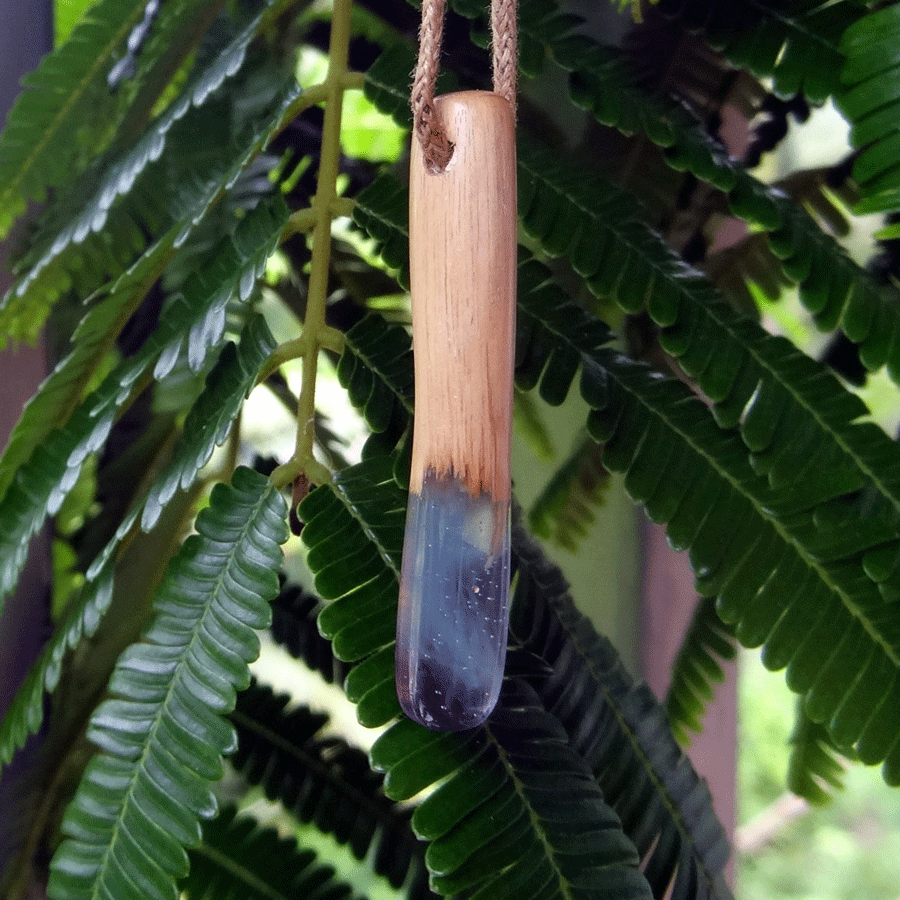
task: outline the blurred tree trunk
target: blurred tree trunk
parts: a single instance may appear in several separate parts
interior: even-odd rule
[[[17,591],[7,599],[0,614],[0,719],[5,712],[19,685],[40,651],[48,630],[51,571],[49,534],[44,530],[32,540],[28,561]],[[4,122],[18,92],[22,75],[36,67],[41,57],[53,46],[53,4],[48,0],[0,0],[0,122]],[[24,405],[44,378],[46,368],[43,342],[35,346],[6,347],[0,354],[0,443],[4,447]],[[6,830],[1,824],[15,822],[16,810],[10,807],[9,789],[27,768],[29,755],[37,744],[36,739],[13,762],[0,785],[0,871],[4,867],[9,851],[4,841]],[[11,283],[9,256],[12,239],[0,243],[0,296],[5,294]]]

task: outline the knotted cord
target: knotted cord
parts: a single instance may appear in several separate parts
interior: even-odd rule
[[[446,0],[422,0],[422,16],[419,37],[419,50],[411,94],[414,132],[422,147],[427,168],[435,173],[445,168],[452,155],[453,148],[437,115],[434,104],[435,86],[439,70]],[[517,0],[491,0],[491,15],[493,91],[506,99],[515,113],[517,72]]]

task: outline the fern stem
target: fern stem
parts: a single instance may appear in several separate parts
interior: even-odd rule
[[[286,125],[311,106],[321,103],[328,103],[331,97],[331,92],[335,83],[339,84],[342,90],[362,90],[366,81],[366,73],[351,71],[345,71],[340,75],[335,74],[334,79],[330,70],[326,81],[312,86],[304,90],[285,110],[278,131],[282,130]]]
[[[282,241],[294,234],[301,233],[313,230],[318,220],[318,213],[314,201],[312,206],[298,211],[291,215],[282,236]],[[337,197],[330,203],[331,217],[336,218],[351,215],[356,203],[352,198]]]
[[[331,230],[337,193],[343,96],[348,84],[348,58],[351,24],[352,0],[335,0],[332,15],[328,75],[324,84],[326,91],[320,162],[316,194],[311,207],[315,222],[312,238],[312,255],[306,313],[303,329],[303,362],[302,385],[297,411],[298,426],[294,457],[272,473],[273,482],[279,486],[286,485],[303,472],[313,483],[331,482],[330,471],[313,457],[315,402],[315,391],[319,349],[328,340],[325,321],[325,314],[331,246]],[[302,99],[309,99],[309,92]]]
[[[257,385],[265,382],[278,368],[286,362],[304,357],[311,351],[318,352],[319,348],[327,349],[339,354],[343,351],[345,340],[344,334],[338,330],[327,325],[323,325],[318,333],[316,344],[311,348],[305,334],[296,339],[282,343],[272,353],[261,369],[256,381]]]

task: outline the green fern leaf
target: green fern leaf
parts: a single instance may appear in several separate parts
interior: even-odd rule
[[[877,497],[871,518],[880,520],[877,527],[860,522],[857,549],[864,552],[897,537],[900,487],[883,464],[898,454],[897,445],[875,426],[856,422],[868,413],[864,405],[822,366],[800,353],[785,339],[771,336],[753,321],[739,316],[718,298],[712,288],[638,224],[625,197],[612,195],[605,205],[587,205],[592,192],[543,154],[534,159],[525,155],[522,165],[531,180],[521,207],[525,226],[552,248],[563,221],[570,236],[568,252],[575,267],[586,277],[588,286],[601,297],[610,294],[629,312],[645,306],[662,328],[661,342],[714,403],[717,421],[728,428],[739,423],[756,468],[767,475],[772,487],[780,489],[786,506],[795,500],[806,508],[838,498],[867,485]],[[821,476],[815,492],[806,484],[800,487],[797,476],[810,461],[807,448],[812,440],[821,451],[814,462]],[[581,209],[581,226],[574,225],[570,210]],[[717,348],[716,365],[708,365],[712,347]],[[597,255],[595,238],[602,240],[605,252]],[[545,199],[540,185],[553,183]],[[792,428],[779,428],[777,423],[789,421]]]
[[[237,350],[229,343],[207,376],[206,387],[188,414],[184,430],[169,461],[126,517],[110,541],[88,569],[85,584],[68,608],[0,723],[0,766],[5,765],[30,734],[38,731],[44,715],[43,692],[54,690],[59,681],[63,656],[83,638],[94,634],[112,599],[115,557],[124,539],[139,520],[146,531],[156,522],[162,509],[178,488],[185,489],[192,484],[218,444],[222,442],[243,401],[255,382],[259,370],[275,344],[261,316],[250,320]]]
[[[900,582],[900,559],[894,554],[900,522],[900,484],[892,474],[900,449],[876,426],[856,421],[868,413],[859,398],[846,390],[826,368],[800,353],[787,340],[769,335],[759,325],[733,312],[702,277],[672,254],[642,223],[631,198],[609,186],[594,191],[581,173],[549,154],[520,149],[520,210],[524,224],[549,250],[566,250],[574,266],[597,296],[611,295],[630,312],[646,307],[663,329],[661,341],[713,402],[717,421],[726,428],[739,424],[754,464],[778,493],[782,514],[825,507],[866,486],[869,509],[858,509],[841,534],[827,528],[832,544],[809,548],[822,558],[866,552],[865,565],[887,598]],[[364,198],[366,223],[377,222],[381,241],[404,233],[403,202],[397,197],[401,189],[384,175]],[[527,321],[519,321],[516,382],[525,390],[533,387],[546,364],[546,354],[523,358],[522,344],[527,342]],[[817,478],[801,482],[797,476],[814,464]],[[853,506],[841,503],[841,514],[853,514]],[[709,365],[711,348],[716,348],[716,365]],[[577,331],[562,324],[564,334],[575,335]],[[813,461],[807,448],[814,445],[818,454]],[[558,355],[571,352],[557,346]],[[519,305],[529,304],[522,293]]]
[[[8,488],[17,470],[52,431],[67,421],[80,401],[84,388],[126,321],[158,277],[171,252],[174,233],[160,241],[114,284],[107,295],[88,312],[72,338],[73,349],[46,380],[26,406],[0,461],[0,496]],[[207,311],[207,318],[189,327],[193,336],[207,335],[202,352],[221,338],[225,304],[232,295],[246,301],[253,281],[261,272],[276,243],[287,220],[288,211],[279,197],[273,197],[255,208],[239,222],[233,235],[224,238],[210,256],[199,264],[195,274],[184,287],[190,308]],[[179,347],[192,339],[186,336],[177,343]],[[193,363],[194,371],[198,368],[198,353]]]
[[[803,697],[812,720],[826,723],[837,746],[853,749],[864,763],[884,762],[883,775],[890,784],[900,780],[900,736],[893,713],[900,683],[900,647],[897,642],[898,624],[870,575],[887,579],[897,561],[894,541],[884,538],[884,521],[875,526],[851,498],[823,504],[821,480],[840,486],[839,473],[831,475],[829,442],[818,438],[815,481],[793,482],[791,492],[773,485],[750,466],[745,445],[734,432],[722,428],[684,385],[670,379],[662,379],[600,347],[569,319],[569,310],[548,281],[532,305],[529,294],[520,295],[520,321],[535,320],[544,331],[540,345],[544,361],[557,348],[566,346],[580,354],[582,365],[581,393],[594,409],[587,422],[594,437],[604,443],[604,465],[625,475],[625,486],[656,521],[666,523],[672,546],[689,551],[701,595],[717,597],[721,618],[735,624],[738,640],[747,647],[763,646],[763,660],[771,669],[787,668],[788,685]],[[340,602],[326,610],[332,617],[322,631],[352,629],[352,619],[340,613]],[[359,633],[354,649],[358,659],[390,641],[383,633],[375,644]],[[805,357],[790,366],[792,391],[801,392]],[[874,478],[885,477],[892,470],[875,454],[869,460]],[[375,710],[387,711],[375,695],[365,698]],[[375,672],[384,680],[384,659],[379,657]],[[390,610],[390,578],[383,603]],[[362,696],[361,685],[353,685],[354,695]],[[833,648],[823,656],[818,649],[822,646]],[[867,476],[857,484],[872,487]]]
[[[790,790],[815,805],[823,805],[831,801],[831,791],[842,788],[845,765],[827,730],[822,724],[814,722],[805,714],[802,703],[798,703],[794,730],[790,738],[791,752],[788,765],[787,785]]]
[[[840,327],[850,339],[859,345],[861,361],[870,372],[887,365],[891,379],[900,384],[900,295],[893,286],[880,284],[867,272],[858,266],[834,238],[816,225],[807,211],[786,197],[772,196],[748,175],[741,174],[729,198],[733,213],[748,219],[767,218],[765,228],[772,251],[781,261],[784,272],[798,287],[802,303],[813,315],[813,321],[821,331],[829,333]]]
[[[542,710],[539,699],[524,682],[506,682],[497,710],[486,725],[466,735],[436,734],[402,719],[377,740],[371,752],[373,765],[386,771],[385,789],[388,795],[402,800],[439,781],[443,783],[415,811],[412,824],[419,836],[431,842],[425,857],[432,874],[432,887],[443,895],[468,892],[471,897],[509,898],[518,896],[526,886],[547,898],[582,896],[650,897],[649,888],[635,866],[637,857],[632,844],[620,833],[618,820],[605,804],[590,771],[568,745],[567,737],[557,720]]]
[[[805,697],[806,708],[813,721],[826,722],[837,746],[855,749],[863,762],[884,762],[884,777],[891,784],[900,780],[900,734],[892,714],[900,680],[900,650],[897,620],[864,570],[876,575],[874,560],[884,546],[886,558],[894,559],[893,541],[871,531],[864,509],[845,501],[833,509],[818,502],[820,485],[814,482],[792,483],[793,492],[774,486],[750,466],[743,445],[733,432],[723,430],[685,387],[672,379],[662,379],[602,348],[586,350],[580,334],[555,325],[549,331],[582,354],[582,393],[594,410],[587,421],[593,436],[604,443],[604,465],[625,475],[625,486],[656,521],[666,523],[671,545],[689,551],[701,595],[717,595],[721,618],[736,625],[736,636],[745,646],[763,646],[763,659],[771,669],[787,668],[788,686]],[[816,455],[816,475],[828,480],[829,454]],[[869,461],[876,479],[892,471],[874,454]],[[792,366],[792,388],[799,393],[804,361]],[[820,647],[832,648],[823,657]]]
[[[103,230],[109,214],[119,197],[129,193],[143,172],[163,155],[173,127],[196,107],[202,107],[226,81],[236,75],[242,67],[248,46],[259,24],[260,15],[250,26],[242,31],[211,60],[203,60],[206,64],[194,75],[178,98],[170,104],[141,137],[122,154],[112,153],[97,161],[92,168],[70,192],[72,199],[63,198],[56,203],[53,211],[54,221],[62,219],[65,225],[54,232],[50,249],[42,254],[32,267],[28,277],[35,278],[42,268],[67,250],[70,245],[82,243],[89,235]],[[195,141],[200,131],[201,122],[176,130],[183,141],[184,133],[192,133]],[[174,154],[184,156],[184,146]],[[27,279],[20,284],[27,285]]]
[[[246,246],[226,243],[217,259],[219,266],[198,274],[196,278],[174,302],[162,325],[138,353],[120,363],[72,416],[67,424],[53,433],[35,449],[0,502],[0,522],[5,530],[0,539],[0,597],[5,597],[14,585],[23,564],[28,542],[48,515],[53,515],[75,483],[87,457],[102,446],[117,414],[152,370],[158,378],[169,372],[185,341],[189,343],[192,368],[198,369],[212,345],[220,339],[224,328],[225,306],[235,289],[247,296],[276,239],[270,233],[254,254],[246,254]],[[259,220],[245,232],[242,239],[254,241],[259,237]]]
[[[687,391],[600,351],[587,391],[604,411],[596,410],[589,421],[593,435],[604,442],[604,465],[626,475],[626,486],[656,521],[665,522],[673,546],[689,549],[701,594],[717,594],[720,616],[736,625],[736,636],[745,646],[763,645],[763,660],[773,670],[788,666],[787,679],[791,689],[806,696],[807,707],[816,721],[825,721],[840,746],[855,747],[864,762],[884,762],[884,777],[893,784],[900,778],[896,721],[885,711],[895,704],[900,658],[895,638],[897,628],[874,584],[866,577],[852,544],[824,554],[813,513],[786,510],[778,505],[782,497],[748,466],[742,447],[710,420]],[[664,462],[657,447],[673,448]]]
[[[295,658],[302,660],[309,669],[319,674],[327,683],[342,685],[351,667],[336,658],[333,653],[331,643],[320,634],[316,623],[317,617],[324,605],[319,597],[294,584],[282,585],[281,591],[272,604],[273,619],[270,631],[273,640]]]
[[[179,248],[281,126],[284,113],[299,93],[295,84],[263,96],[264,108],[259,110],[258,66],[251,72],[247,66],[241,72],[240,86],[226,98],[192,107],[170,129],[164,153],[140,172],[128,193],[109,208],[103,231],[82,230],[71,236],[79,242],[56,241],[69,216],[75,215],[86,198],[75,191],[68,201],[51,208],[48,219],[37,233],[26,256],[17,265],[22,273],[0,302],[0,332],[19,340],[31,340],[43,323],[52,302],[77,276],[79,293],[85,297],[108,280],[117,278],[147,250],[147,235],[160,235],[160,245],[169,240]],[[240,127],[232,126],[232,106],[243,102],[258,112]]]
[[[205,390],[191,409],[185,422],[183,436],[171,459],[143,502],[140,527],[147,532],[155,525],[163,508],[176,491],[188,488],[209,460],[215,447],[223,443],[243,403],[256,381],[257,375],[276,344],[263,318],[257,314],[248,323],[238,347],[228,343],[206,380]],[[130,524],[119,529],[121,535]]]
[[[565,36],[572,23],[548,27],[546,18],[536,14],[534,40],[541,42],[541,53],[551,52],[562,66],[573,73],[569,92],[574,102],[591,110],[597,120],[627,133],[640,130],[666,150],[665,159],[675,170],[685,170],[727,192],[731,211],[765,233],[787,279],[798,284],[801,299],[820,329],[829,333],[839,326],[859,345],[864,365],[873,372],[888,364],[891,377],[900,383],[900,295],[892,288],[877,284],[807,212],[791,198],[754,178],[712,141],[699,122],[682,107],[640,89],[615,52],[580,35],[573,39]],[[383,182],[358,220],[388,251],[391,265],[402,270],[407,264],[403,244],[389,224],[406,228],[405,195]],[[383,110],[399,116],[410,70],[414,64],[411,52],[392,47],[373,66],[379,87],[369,95]],[[579,239],[567,231],[566,214],[574,225],[578,214],[571,210],[563,213],[543,195],[539,198],[547,221],[555,230],[542,235],[545,250],[553,254],[565,252],[566,238]],[[591,195],[590,208],[612,193],[620,196],[620,216],[640,218],[630,197],[606,185],[582,191]],[[570,172],[570,183],[591,181],[584,173],[571,173],[571,164],[560,164],[557,154],[544,154],[543,164],[552,158],[557,168]],[[757,269],[761,288],[776,292],[782,278]],[[594,234],[590,226],[583,225],[584,241]],[[520,186],[529,174],[520,168]],[[628,259],[610,251],[609,259]],[[532,0],[541,10],[546,0]],[[628,227],[625,222],[618,222],[617,229]],[[628,279],[619,279],[619,284],[629,285]],[[519,150],[535,151],[534,145]],[[663,265],[660,257],[652,266]]]
[[[711,683],[723,681],[724,675],[720,660],[733,660],[736,655],[733,628],[721,621],[715,608],[715,599],[711,597],[700,597],[672,667],[671,679],[665,700],[665,706],[673,732],[683,745],[690,744],[690,732],[702,732],[702,722],[707,703],[713,699],[714,693]]]
[[[408,335],[401,329],[392,328],[379,316],[371,316],[363,319],[347,332],[345,350],[338,364],[337,374],[352,403],[360,409],[374,432],[382,432],[394,414],[400,414],[405,420],[412,411],[414,386],[411,371],[411,346]],[[363,219],[366,213],[362,210],[355,214]]]
[[[59,682],[66,653],[78,644],[83,636],[92,636],[112,600],[113,586],[113,567],[109,565],[83,585],[76,596],[71,598],[65,615],[17,691],[0,724],[0,772],[9,763],[17,749],[23,747],[30,735],[37,733],[43,723],[45,711],[45,693],[54,690]]]
[[[517,527],[513,539],[517,583],[510,631],[522,648],[551,666],[552,673],[534,676],[538,692],[546,708],[558,718],[568,732],[571,746],[590,765],[606,799],[623,822],[624,831],[634,839],[655,897],[690,898],[731,898],[723,873],[729,854],[727,835],[715,815],[709,789],[692,768],[670,732],[666,713],[646,685],[632,681],[611,644],[596,633],[588,619],[575,608],[560,570],[545,558],[536,543]]]
[[[400,284],[407,289],[409,285],[408,228],[408,193],[397,179],[387,175],[382,175],[377,178],[357,196],[352,215],[355,224],[361,228],[374,240],[378,254],[385,264],[398,271]]]
[[[561,849],[550,834],[541,838],[547,847],[516,857],[530,834],[517,809],[528,808],[529,798],[515,798],[504,786],[504,762],[513,767],[513,780],[523,778],[527,785],[566,784],[565,790],[576,790],[585,805],[590,793],[568,759],[555,758],[554,728],[558,727],[517,684],[508,683],[499,710],[484,729],[467,735],[436,735],[401,719],[373,747],[373,763],[387,771],[385,786],[388,795],[400,799],[410,797],[437,780],[453,775],[414,813],[414,827],[421,836],[433,842],[427,856],[434,888],[443,893],[477,889],[484,895],[513,896],[537,869],[548,896],[565,895],[570,874],[553,854]],[[402,548],[402,530],[382,520],[381,510],[398,510],[401,518],[404,496],[391,477],[391,460],[373,459],[337,476],[336,491],[323,488],[312,493],[300,507],[307,524],[303,532],[314,570],[329,556],[330,532],[338,535],[343,547],[343,563],[328,586],[336,600],[320,614],[320,626],[348,656],[366,657],[348,674],[347,695],[359,704],[359,719],[368,724],[381,724],[400,715],[393,683],[393,620],[390,628],[374,629],[375,622],[395,617],[397,574],[393,568]],[[504,795],[508,818],[520,824],[500,833],[488,823],[495,821],[497,792]],[[506,728],[505,713],[514,715],[517,727],[528,729],[529,752],[517,757],[518,735]],[[515,769],[538,765],[530,753],[543,757],[548,774],[516,775]],[[370,567],[354,571],[359,547],[372,542]],[[596,865],[597,846],[584,845],[585,864]],[[532,809],[528,817],[538,832],[543,826],[540,809]],[[515,859],[520,861],[504,876],[495,868]],[[504,750],[500,761],[493,755],[495,739]]]
[[[93,9],[74,30],[70,40],[44,59],[36,71],[23,80],[23,89],[11,111],[0,144],[0,236],[5,236],[15,218],[24,212],[28,199],[43,200],[47,188],[62,183],[71,176],[77,144],[71,137],[84,120],[91,121],[99,105],[107,115],[117,99],[109,89],[106,78],[134,27],[143,19],[144,0],[105,0]]]
[[[216,812],[210,785],[222,772],[222,755],[233,750],[234,732],[222,716],[234,707],[236,690],[250,683],[249,663],[260,651],[254,630],[269,622],[269,602],[277,592],[276,572],[281,560],[280,544],[287,540],[286,503],[265,478],[245,469],[237,470],[231,486],[218,485],[196,523],[197,530],[174,560],[156,600],[157,617],[142,640],[122,654],[110,683],[110,697],[92,715],[87,736],[102,749],[88,766],[63,821],[64,840],[52,861],[48,895],[54,900],[109,896],[119,900],[175,897],[174,878],[186,874],[189,863],[184,848],[200,841],[199,818]],[[229,634],[227,649],[220,640],[223,627]]]
[[[338,738],[318,734],[328,718],[301,706],[287,711],[288,696],[275,694],[267,687],[254,684],[239,695],[237,707],[230,717],[238,733],[238,747],[231,764],[252,785],[262,785],[268,799],[279,801],[303,823],[314,823],[318,830],[331,834],[337,842],[347,845],[355,857],[367,863],[395,888],[403,887],[407,898],[429,898],[422,846],[416,841],[409,827],[410,810],[386,798],[381,790],[383,778],[370,769],[365,754]]]
[[[610,478],[600,462],[600,454],[596,444],[591,438],[578,444],[575,450],[556,472],[534,503],[529,513],[529,523],[534,533],[546,539],[550,539],[563,548],[575,552],[595,518],[594,507],[602,502]]]
[[[280,836],[274,828],[264,828],[250,816],[239,817],[233,809],[227,809],[211,821],[203,824],[203,841],[189,853],[190,873],[179,885],[181,896],[188,900],[206,900],[211,897],[221,900],[293,900],[300,897],[319,898],[323,900],[350,900],[354,895],[352,888],[336,878],[334,869],[319,862],[313,851],[300,848],[295,840]]]
[[[104,0],[89,10],[73,31],[69,40],[45,58],[37,69],[23,79],[23,90],[13,106],[0,141],[0,236],[6,235],[13,221],[24,211],[27,200],[43,200],[47,190],[66,183],[82,170],[88,155],[99,153],[109,144],[117,123],[129,108],[138,87],[166,49],[166,40],[149,40],[134,59],[134,72],[124,90],[112,90],[107,79],[118,61],[127,56],[127,40],[144,16],[145,0]],[[156,32],[166,37],[174,24],[195,15],[197,8],[209,5],[207,0],[180,0],[162,6],[153,25]]]
[[[758,77],[771,76],[776,94],[782,97],[791,97],[801,92],[813,103],[822,103],[836,90],[843,57],[839,46],[846,24],[863,14],[860,4],[852,0],[828,2],[821,0],[796,0],[787,8],[777,0],[739,0],[723,7],[712,0],[659,0],[662,14],[677,18],[688,30],[701,30],[710,44],[718,48],[738,68],[746,68]]]
[[[889,3],[853,23],[844,34],[841,47],[847,58],[841,74],[842,88],[836,99],[837,105],[852,125],[850,137],[852,145],[862,149],[853,167],[854,178],[858,183],[862,200],[858,211],[873,212],[900,209],[900,165],[897,152],[900,141],[898,114],[900,107],[900,70],[894,50],[900,35],[900,5]]]

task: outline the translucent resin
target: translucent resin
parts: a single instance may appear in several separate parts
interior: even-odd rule
[[[420,494],[409,494],[401,583],[396,660],[398,698],[407,716],[435,730],[455,731],[476,727],[487,718],[497,702],[502,681],[507,643],[510,535],[508,501],[495,502],[485,492],[476,498],[454,477],[438,478],[431,474],[425,476]]]

